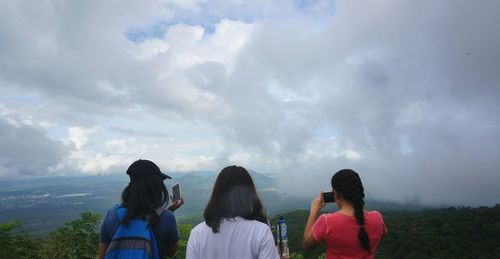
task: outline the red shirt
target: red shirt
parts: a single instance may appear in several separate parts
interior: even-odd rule
[[[359,225],[355,217],[342,214],[338,212],[321,215],[317,220],[313,226],[313,238],[318,242],[326,241],[326,258],[374,258],[375,253],[381,237],[387,233],[387,228],[386,228],[381,214],[377,211],[364,211],[364,223],[370,242],[370,252],[366,251],[362,246],[358,238]]]

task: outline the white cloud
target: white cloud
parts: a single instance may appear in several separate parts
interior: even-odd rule
[[[353,150],[346,150],[342,152],[344,156],[348,159],[353,160],[360,160],[362,158],[360,154],[357,152]]]
[[[139,44],[141,50],[140,54],[137,57],[140,59],[150,59],[155,57],[162,53],[168,51],[169,47],[170,47],[168,43],[162,40],[153,38],[155,39],[147,39],[143,42]]]
[[[232,153],[228,158],[228,162],[231,164],[242,165],[251,165],[249,166],[253,165],[250,163],[252,156],[250,153],[244,152],[234,152],[236,153]]]
[[[68,130],[68,136],[66,140],[65,139],[65,143],[70,143],[74,144],[76,149],[79,150],[88,143],[90,135],[91,135],[97,132],[97,128],[95,127],[90,128],[74,127],[69,127]]]
[[[167,170],[181,172],[188,172],[203,169],[209,168],[213,168],[217,165],[215,157],[211,156],[178,156],[173,158],[170,162]]]

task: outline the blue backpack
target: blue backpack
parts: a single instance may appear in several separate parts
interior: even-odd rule
[[[158,246],[154,233],[146,220],[136,219],[131,219],[127,225],[122,224],[120,223],[116,232],[106,251],[105,259],[159,259]],[[120,222],[122,222],[128,210],[120,205],[117,205],[116,210],[116,214]]]

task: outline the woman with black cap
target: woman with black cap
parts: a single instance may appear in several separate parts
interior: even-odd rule
[[[145,219],[153,231],[157,242],[158,252],[161,258],[174,255],[178,248],[178,235],[175,217],[173,212],[185,202],[182,199],[175,202],[167,209],[164,208],[168,204],[169,198],[169,194],[163,182],[163,180],[172,178],[161,172],[158,166],[151,161],[141,159],[132,163],[126,171],[130,178],[130,182],[125,188],[122,193],[122,203],[109,210],[101,226],[99,250],[99,259],[104,258],[109,245],[116,233],[120,224],[127,224],[133,219]],[[122,221],[120,221],[117,214],[117,207],[127,208]]]
[[[333,191],[334,201],[340,210],[336,212],[320,215],[320,211],[326,204],[322,193],[312,201],[310,213],[304,232],[303,243],[305,249],[310,250],[322,243],[326,243],[326,258],[374,258],[377,247],[383,235],[387,234],[387,228],[386,228],[381,214],[377,211],[364,211],[364,190],[359,174],[350,169],[342,169],[333,175],[331,179],[331,184]]]

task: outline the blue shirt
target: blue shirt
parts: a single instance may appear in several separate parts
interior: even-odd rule
[[[179,240],[175,217],[172,211],[166,209],[157,210],[158,216],[159,214],[160,219],[159,223],[156,227],[154,232],[158,241],[160,255],[163,255],[164,253],[165,246],[169,245],[174,244]],[[115,206],[114,208],[109,209],[103,222],[101,226],[100,233],[100,242],[105,244],[109,244],[118,228],[119,222]]]

